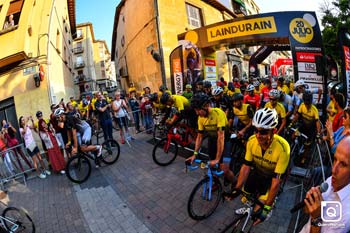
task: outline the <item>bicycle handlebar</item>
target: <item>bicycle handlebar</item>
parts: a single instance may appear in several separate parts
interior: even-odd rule
[[[307,141],[308,137],[308,136],[300,132],[298,128],[289,128],[290,130],[296,133],[297,132],[300,134],[295,136],[301,136],[305,138]]]
[[[189,162],[191,161],[185,161],[186,166],[186,170],[189,169],[191,171],[198,169],[200,167],[203,169],[210,169],[214,175],[220,176],[225,172],[221,170],[219,170],[219,164],[215,164],[214,168],[209,166],[210,161],[208,160],[195,159],[193,163],[200,164],[200,165],[201,166],[195,165],[193,167],[192,163]]]

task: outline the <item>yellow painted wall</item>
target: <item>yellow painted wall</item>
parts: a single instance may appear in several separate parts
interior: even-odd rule
[[[121,10],[117,27],[116,48],[118,56],[115,60],[116,64],[116,72],[118,73],[121,66],[124,66],[125,57],[129,76],[120,80],[124,88],[128,86],[129,82],[134,82],[137,89],[140,90],[146,86],[151,87],[151,90],[156,91],[162,83],[160,63],[155,61],[148,50],[146,49],[153,45],[154,50],[158,51],[158,46],[155,15],[155,10],[153,5],[154,1],[150,0],[142,1],[142,7],[140,7],[138,0],[127,0]],[[163,49],[164,63],[166,72],[167,86],[170,87],[170,74],[169,57],[172,50],[178,46],[178,42],[177,35],[186,32],[186,27],[189,31],[192,28],[188,24],[185,2],[184,0],[158,0],[161,40]],[[200,0],[188,0],[187,2],[201,9],[203,14],[204,21],[204,25],[222,21],[223,17],[221,12]],[[125,46],[121,46],[122,36],[125,36]]]
[[[67,1],[57,1],[47,0],[43,1],[33,0],[25,0],[23,5],[21,14],[17,29],[0,35],[0,44],[1,48],[0,59],[9,56],[18,52],[23,51],[29,56],[33,56],[31,60],[27,60],[26,64],[4,73],[0,74],[0,100],[6,99],[10,97],[14,97],[17,115],[34,115],[38,109],[43,110],[44,116],[50,113],[49,105],[53,102],[57,103],[63,97],[68,99],[68,96],[73,94],[72,72],[67,69],[72,66],[69,63],[65,64],[64,60],[68,59],[72,47],[72,39],[70,33],[70,29],[68,16]],[[45,73],[45,77],[39,88],[34,86],[33,74],[25,75],[22,73],[24,68],[32,66],[37,66],[38,63],[43,65]],[[1,0],[0,4],[2,7],[0,14],[0,28],[2,28],[6,15],[10,0]],[[60,34],[60,43],[56,44],[56,39],[57,29]],[[64,30],[63,19],[66,19],[66,25],[68,28],[68,34]],[[66,46],[67,58],[63,57],[63,47]],[[30,35],[28,28],[31,28],[32,34]],[[57,52],[56,47],[57,45],[60,53]],[[55,5],[51,8],[54,1]],[[71,40],[70,46],[68,40]],[[48,98],[51,93],[51,99]]]

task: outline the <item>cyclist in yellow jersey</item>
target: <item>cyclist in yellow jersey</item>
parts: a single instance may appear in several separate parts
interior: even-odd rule
[[[301,132],[308,136],[308,140],[309,142],[314,140],[316,135],[320,135],[321,131],[321,126],[319,120],[319,114],[318,110],[315,105],[312,104],[312,93],[308,91],[306,91],[303,95],[303,103],[299,106],[298,110],[293,119],[292,124],[293,124],[299,121],[302,125],[302,127],[299,127],[300,131]]]
[[[78,111],[82,119],[87,120],[89,119],[89,101],[88,103],[87,99],[83,98],[81,102],[77,105]]]
[[[223,159],[224,148],[225,134],[225,130],[227,133],[227,126],[228,122],[225,113],[219,108],[210,108],[210,97],[203,93],[196,93],[191,100],[191,106],[195,111],[198,116],[198,132],[196,140],[194,152],[193,156],[189,157],[187,161],[193,162],[202,144],[203,137],[204,133],[208,133],[208,150],[210,161],[210,166],[214,166],[215,164],[222,163]],[[224,169],[222,165],[221,168]]]
[[[232,99],[233,103],[233,106],[232,111],[228,118],[229,118],[229,125],[230,129],[232,128],[238,131],[237,133],[237,137],[247,139],[252,134],[251,127],[252,119],[254,114],[253,110],[249,104],[244,104],[243,101],[243,96],[241,93],[238,93],[234,94]]]
[[[288,94],[289,94],[289,87],[285,84],[284,83],[284,79],[283,77],[279,77],[277,81],[277,85],[278,85],[277,89],[283,91],[283,93]]]
[[[169,108],[167,109],[170,110],[166,113],[166,117],[170,117],[170,111],[175,109],[175,114],[169,119],[166,122],[168,125],[170,127],[179,121],[183,119],[187,119],[191,122],[190,125],[194,125],[195,123],[194,113],[193,111],[191,115],[190,102],[186,97],[178,95],[171,95],[167,92],[164,92],[161,97],[159,102]]]
[[[272,89],[269,93],[269,103],[268,101],[265,105],[266,108],[275,109],[278,115],[279,121],[277,128],[277,134],[282,135],[283,133],[283,131],[286,125],[286,112],[284,106],[279,102],[280,94],[279,90],[275,89]]]
[[[254,116],[252,123],[255,128],[255,135],[251,136],[247,142],[245,160],[240,171],[237,183],[232,193],[229,197],[234,198],[240,193],[236,191],[243,188],[245,192],[256,194],[264,205],[262,209],[258,204],[254,209],[255,213],[258,218],[254,224],[257,224],[267,219],[272,214],[271,210],[280,187],[282,175],[285,173],[289,163],[290,155],[290,147],[287,141],[278,135],[274,134],[274,130],[278,123],[278,117],[277,113],[274,109],[265,108],[257,110]],[[235,210],[236,214],[244,214],[246,210],[245,207]]]

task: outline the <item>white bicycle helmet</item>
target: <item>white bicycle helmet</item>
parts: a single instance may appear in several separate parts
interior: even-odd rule
[[[272,88],[275,89],[276,89],[278,85],[277,82],[272,82],[271,85]]]
[[[259,87],[260,86],[260,82],[259,81],[255,81],[253,84],[254,87]]]
[[[275,89],[272,89],[271,91],[270,89],[269,96],[271,98],[277,99],[280,98],[280,94],[279,90]]]
[[[64,113],[65,113],[64,109],[63,108],[59,108],[54,111],[54,116],[58,117],[59,116],[63,114]]]
[[[216,86],[212,91],[212,95],[215,96],[217,96],[221,94],[222,92],[223,94],[223,88],[219,86]]]
[[[247,86],[247,87],[246,91],[251,92],[249,91],[254,91],[255,89],[254,85],[250,84]]]
[[[305,84],[304,80],[299,80],[294,84],[294,88],[296,88],[300,86],[305,86]]]
[[[262,109],[257,110],[254,116],[251,124],[257,128],[270,129],[275,129],[278,124],[278,115],[275,109],[264,108]]]

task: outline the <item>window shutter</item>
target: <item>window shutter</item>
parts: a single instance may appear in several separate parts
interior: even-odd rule
[[[23,0],[19,0],[17,1],[11,2],[10,5],[9,10],[8,8],[7,16],[20,12],[23,4]]]

